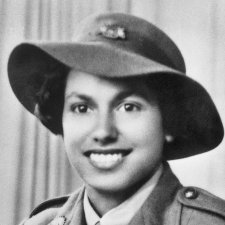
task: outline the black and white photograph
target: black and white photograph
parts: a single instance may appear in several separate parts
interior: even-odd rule
[[[219,0],[94,0],[0,0],[0,199],[0,225],[225,225],[225,146],[224,135],[225,111],[225,0]]]

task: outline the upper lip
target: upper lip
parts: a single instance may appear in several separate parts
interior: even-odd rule
[[[85,157],[86,156],[88,156],[92,153],[101,154],[114,154],[123,153],[121,154],[125,155],[129,154],[132,150],[131,148],[104,148],[106,149],[102,148],[96,148],[92,149],[89,149],[84,152]]]

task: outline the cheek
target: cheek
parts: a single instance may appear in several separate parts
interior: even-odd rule
[[[122,118],[118,120],[117,124],[120,124],[119,128],[122,134],[131,140],[135,145],[144,146],[148,145],[149,148],[153,147],[157,148],[158,145],[160,149],[164,140],[164,130],[162,124],[161,114],[157,111],[156,111],[152,113],[148,112],[144,113],[140,116],[131,118],[126,120],[127,119]]]
[[[87,130],[85,124],[77,122],[76,124],[73,119],[69,118],[63,118],[63,130],[64,134],[63,139],[66,152],[68,158],[73,168],[79,173],[80,173],[80,169],[82,172],[83,164],[84,164],[83,159],[82,151],[87,135]]]
[[[91,130],[94,125],[93,126],[93,121],[87,120],[81,120],[83,119],[76,120],[71,116],[64,116],[63,118],[63,122],[64,144],[67,152],[75,151],[78,152],[82,150],[82,147],[85,143],[87,139],[90,134]]]

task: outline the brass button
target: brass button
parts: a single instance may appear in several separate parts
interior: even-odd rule
[[[187,188],[184,193],[185,198],[190,199],[196,199],[198,196],[198,192],[193,188]]]

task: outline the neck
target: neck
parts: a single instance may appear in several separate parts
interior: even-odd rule
[[[92,188],[88,187],[86,189],[88,196],[90,202],[93,208],[100,217],[102,216],[112,209],[116,207],[128,198],[128,197],[121,193],[122,194],[116,193],[108,193],[101,191],[93,190]]]
[[[112,192],[114,191],[105,191],[96,189],[86,185],[86,189],[89,200],[93,208],[100,217],[112,209],[116,207],[133,195],[136,191],[144,185],[148,179],[144,180],[143,180],[137,184],[132,187],[129,187],[129,190],[127,189],[123,191],[119,191]]]

